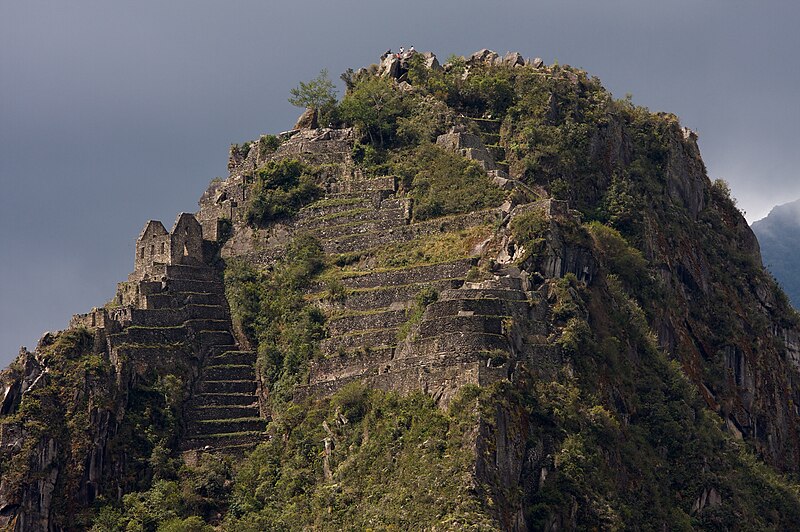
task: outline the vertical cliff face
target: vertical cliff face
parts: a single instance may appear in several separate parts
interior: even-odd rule
[[[793,487],[773,470],[795,474],[800,466],[798,427],[800,332],[797,316],[762,267],[758,244],[723,184],[708,180],[693,132],[681,128],[674,115],[656,114],[610,97],[597,80],[578,70],[483,51],[440,67],[433,55],[388,56],[380,65],[347,74],[348,92],[341,104],[319,112],[332,128],[302,128],[231,148],[228,179],[210,183],[196,215],[182,214],[171,231],[151,220],[135,243],[135,269],[110,306],[75,318],[71,330],[45,338],[33,354],[25,352],[2,377],[2,472],[0,520],[15,529],[114,529],[213,524],[225,529],[295,529],[331,527],[557,530],[583,528],[784,528],[800,517],[800,505]],[[164,500],[174,501],[169,512],[153,510]]]

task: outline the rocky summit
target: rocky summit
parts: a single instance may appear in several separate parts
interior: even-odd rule
[[[694,134],[674,117],[617,100],[584,70],[485,49],[441,64],[432,52],[385,53],[378,64],[343,73],[347,93],[338,101],[326,73],[292,91],[292,102],[307,108],[292,130],[231,146],[227,178],[212,181],[194,213],[181,213],[169,232],[160,221],[148,221],[131,249],[135,268],[108,303],[73,317],[68,330],[45,334],[34,351],[24,350],[0,378],[0,526],[10,530],[487,530],[790,530],[800,524],[800,319],[763,265],[758,244],[723,181],[709,181]]]

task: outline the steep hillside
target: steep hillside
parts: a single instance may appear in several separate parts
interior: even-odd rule
[[[800,307],[800,280],[797,275],[800,270],[800,250],[797,245],[800,240],[800,200],[778,206],[772,209],[768,216],[753,223],[752,228],[759,241],[764,263],[767,269],[773,274],[796,308]]]
[[[181,214],[171,232],[150,220],[136,242],[134,271],[106,307],[75,317],[70,330],[49,336],[2,374],[0,523],[14,530],[260,530],[351,529],[521,530],[632,529],[787,530],[800,521],[800,495],[795,483],[800,465],[800,320],[761,263],[758,243],[722,182],[709,182],[693,132],[681,127],[676,117],[613,99],[598,80],[577,69],[484,50],[441,66],[432,53],[383,57],[381,64],[343,74],[348,89],[342,101],[318,97],[293,130],[231,147],[228,178],[211,182],[195,215]]]

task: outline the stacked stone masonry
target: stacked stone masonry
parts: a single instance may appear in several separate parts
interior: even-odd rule
[[[125,283],[120,283],[114,307],[95,309],[90,313],[73,317],[71,327],[85,326],[95,329],[106,342],[106,347],[112,359],[122,357],[144,366],[154,357],[177,353],[194,360],[200,369],[193,384],[191,397],[186,407],[186,428],[181,449],[189,453],[203,451],[243,452],[263,439],[266,421],[261,414],[257,392],[258,385],[255,373],[255,353],[241,349],[234,338],[230,316],[220,272],[206,264],[201,226],[193,215],[184,213],[179,216],[171,233],[167,233],[160,222],[149,221],[137,240],[134,271]]]

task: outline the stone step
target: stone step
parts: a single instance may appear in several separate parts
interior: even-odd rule
[[[200,391],[207,393],[223,393],[227,394],[242,393],[255,394],[257,385],[255,380],[221,380],[219,381],[202,379],[199,384]]]
[[[476,118],[470,118],[479,128],[482,133],[499,133],[501,128],[502,122],[496,119]]]
[[[333,194],[342,193],[346,194],[379,191],[387,191],[395,192],[397,189],[397,179],[393,176],[378,177],[363,179],[343,179],[333,183],[328,186],[328,194]]]
[[[184,322],[185,326],[192,329],[194,331],[231,331],[231,321],[227,319],[204,319],[190,319]]]
[[[183,450],[194,449],[202,450],[209,446],[211,451],[221,451],[232,446],[240,446],[246,444],[256,443],[266,439],[266,433],[262,430],[231,433],[209,434],[200,436],[195,436],[185,440],[183,445],[181,446]]]
[[[353,311],[364,311],[390,307],[395,308],[402,308],[410,305],[421,290],[427,287],[431,287],[439,292],[449,289],[456,288],[463,283],[463,279],[442,279],[437,281],[379,288],[359,289],[348,294],[343,302],[335,305]]]
[[[335,200],[328,198],[311,204],[299,210],[295,218],[295,224],[301,224],[308,219],[315,219],[332,215],[337,213],[361,209],[365,209],[374,210],[376,207],[370,199],[360,198],[339,198]]]
[[[436,336],[421,337],[414,341],[412,350],[406,353],[398,352],[398,357],[402,358],[410,354],[419,357],[432,356],[439,353],[483,352],[497,350],[509,351],[510,347],[508,339],[504,336],[495,334],[453,331]]]
[[[243,457],[253,450],[260,442],[260,440],[236,445],[230,445],[222,446],[211,449],[200,451],[205,452],[212,454],[224,454],[227,456],[238,458]]]
[[[348,288],[369,288],[383,286],[393,286],[432,281],[442,279],[452,279],[465,277],[473,266],[477,263],[477,259],[470,258],[451,262],[374,272],[341,279],[341,283]]]
[[[228,319],[228,313],[226,308],[221,305],[189,305],[175,309],[171,308],[157,309],[145,309],[131,308],[131,320],[134,325],[151,326],[167,326],[183,324],[187,319]]]
[[[490,144],[486,145],[486,149],[495,161],[504,161],[506,157],[506,152],[504,147],[498,144]]]
[[[468,315],[505,316],[526,315],[530,309],[527,301],[512,301],[505,299],[494,298],[490,299],[472,299],[446,298],[445,292],[440,294],[438,300],[427,306],[425,315],[426,319],[449,316]],[[466,294],[470,292],[466,290],[456,290],[455,292]]]
[[[498,145],[500,141],[501,135],[498,133],[485,132],[481,132],[479,135],[487,148],[492,145]]]
[[[206,366],[203,370],[203,379],[215,380],[255,380],[256,376],[253,364],[245,364],[243,365],[212,365]]]
[[[411,206],[412,200],[408,198],[389,197],[382,200],[380,204],[380,209],[383,210],[398,209],[402,209],[405,211],[409,211]]]
[[[398,328],[387,328],[385,329],[379,329],[355,331],[344,335],[336,336],[324,339],[320,344],[320,349],[324,356],[329,357],[341,353],[352,351],[364,351],[374,348],[391,347],[397,344],[397,340]]]
[[[220,406],[216,405],[208,406],[197,406],[191,410],[192,419],[199,420],[224,419],[251,418],[259,417],[259,407],[255,404],[249,405],[232,405]]]
[[[370,219],[337,225],[323,225],[308,231],[313,235],[321,240],[335,239],[344,236],[380,232],[402,225],[404,222],[391,219],[385,220],[368,220]]]
[[[362,198],[371,202],[372,205],[377,208],[384,200],[394,196],[394,190],[387,189],[385,190],[365,191],[343,192],[335,192],[326,194],[326,198],[337,200],[335,199],[356,198]]]
[[[227,349],[224,351],[216,353],[207,358],[207,363],[213,365],[226,365],[230,364],[239,365],[253,365],[257,358],[256,353],[251,351],[240,351],[233,349]]]
[[[194,395],[193,401],[196,406],[247,406],[257,404],[257,396],[253,393],[235,393],[215,392],[211,391]]]
[[[266,420],[258,417],[246,417],[248,418],[230,419],[202,420],[197,420],[190,423],[187,430],[189,436],[194,436],[225,433],[235,433],[264,430],[266,427]]]
[[[165,344],[152,344],[148,345],[127,343],[122,341],[117,342],[109,337],[112,343],[111,348],[117,355],[131,361],[147,361],[182,355],[191,355],[192,351],[185,343]]]
[[[223,293],[203,293],[187,292],[185,293],[162,293],[147,295],[144,299],[146,309],[152,309],[177,308],[192,304],[207,305],[224,305],[226,301]]]
[[[348,352],[340,356],[335,356],[315,359],[310,365],[309,382],[313,382],[336,379],[377,372],[375,368],[392,360],[396,350],[394,346],[372,348],[367,352]]]
[[[156,344],[172,344],[184,341],[187,337],[187,329],[182,325],[178,326],[170,327],[134,326],[127,327],[123,332],[109,335],[112,345],[129,344],[149,345]]]
[[[179,264],[177,265],[166,265],[165,275],[169,279],[202,280],[200,281],[221,281],[221,273],[213,268]]]
[[[348,253],[367,250],[399,242],[406,242],[418,237],[450,231],[455,231],[478,225],[497,224],[501,213],[500,209],[487,209],[466,214],[448,216],[407,225],[403,225],[386,230],[360,234],[345,235],[337,238],[326,239],[321,242],[324,250],[328,253]]]
[[[519,290],[513,289],[478,289],[476,288],[466,289],[461,288],[457,290],[448,290],[440,292],[438,300],[443,301],[453,299],[460,299],[464,300],[471,299],[500,299],[510,301],[527,301],[526,293]]]
[[[312,231],[321,228],[336,226],[344,226],[348,224],[353,224],[361,222],[377,222],[382,226],[392,227],[407,224],[406,209],[400,208],[383,209],[363,208],[346,211],[342,211],[329,216],[311,217],[304,218],[301,222],[295,224],[295,229],[306,230]]]
[[[506,289],[522,291],[523,289],[523,283],[521,278],[506,275],[504,276],[495,276],[489,279],[477,282],[466,282],[463,289]]]
[[[209,330],[202,330],[197,332],[195,336],[196,340],[203,346],[225,345],[230,345],[234,340],[232,335],[229,331]]]
[[[509,319],[496,316],[448,316],[440,318],[425,319],[420,323],[419,330],[419,334],[420,338],[438,336],[456,331],[464,333],[486,333],[500,335],[504,334],[504,320]]]
[[[166,282],[166,287],[168,291],[181,293],[182,292],[194,292],[211,293],[224,294],[224,284],[218,280],[209,281],[189,279],[168,279]]]
[[[330,336],[336,336],[346,334],[357,330],[395,328],[399,326],[408,320],[408,309],[402,309],[397,310],[387,309],[379,309],[372,312],[347,314],[333,317],[327,320],[326,325],[328,332]]]

